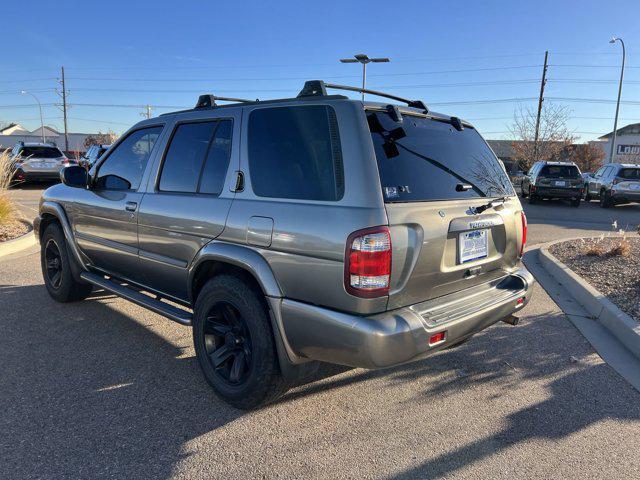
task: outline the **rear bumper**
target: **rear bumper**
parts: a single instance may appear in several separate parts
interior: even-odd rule
[[[584,190],[582,187],[574,188],[564,188],[542,187],[536,187],[535,195],[539,197],[550,198],[581,198],[582,194]]]
[[[611,189],[611,197],[615,203],[619,203],[640,202],[640,191],[621,190]]]
[[[280,307],[282,325],[288,346],[299,357],[345,365],[373,369],[387,367],[423,358],[441,349],[459,342],[522,309],[529,302],[534,281],[533,277],[523,266],[508,275],[483,285],[427,302],[367,317],[339,312],[283,298]],[[446,332],[445,340],[433,345],[429,345],[430,336],[440,332]]]
[[[14,175],[14,179],[21,181],[39,181],[60,180],[60,173],[59,169],[54,171],[52,170],[26,170],[22,168],[18,168]]]

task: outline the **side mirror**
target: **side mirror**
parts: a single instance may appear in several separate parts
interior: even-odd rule
[[[60,176],[62,183],[68,186],[76,188],[84,188],[86,189],[89,183],[89,176],[86,169],[84,167],[76,165],[72,165],[64,168],[60,172]]]

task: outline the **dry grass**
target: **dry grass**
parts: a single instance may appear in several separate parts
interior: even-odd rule
[[[624,238],[608,252],[610,256],[616,256],[629,257],[631,250],[631,246],[629,240]]]
[[[13,175],[14,167],[13,162],[11,161],[7,152],[2,152],[0,155],[0,227],[15,223],[14,209],[13,204],[7,193],[7,191]]]
[[[14,219],[14,215],[13,204],[6,195],[0,193],[0,224],[4,224],[9,222]]]
[[[605,255],[606,253],[606,249],[599,243],[595,244],[588,247],[584,250],[584,255],[589,256],[601,257]]]
[[[628,257],[631,251],[631,246],[629,240],[623,237],[620,241],[614,244],[608,248],[605,246],[603,241],[598,241],[594,244],[590,245],[583,250],[583,254],[587,256],[593,257],[616,256]]]

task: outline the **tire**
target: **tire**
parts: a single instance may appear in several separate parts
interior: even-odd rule
[[[65,239],[61,228],[58,223],[51,223],[46,228],[42,236],[41,242],[41,267],[45,286],[50,296],[57,301],[63,303],[78,301],[83,300],[91,294],[93,288],[91,284],[77,282],[73,275],[70,262],[75,260],[71,259],[68,253]]]
[[[528,197],[528,203],[532,205],[536,203],[537,201],[537,197],[536,195],[529,192]]]
[[[521,194],[522,198],[527,198],[528,195],[526,194],[522,184],[521,185]]]
[[[275,343],[268,312],[262,293],[257,291],[249,284],[239,277],[231,275],[221,275],[208,281],[198,295],[194,310],[193,325],[193,336],[196,355],[201,369],[207,381],[219,397],[234,407],[241,409],[254,409],[273,402],[287,391],[287,385],[280,373]]]
[[[580,206],[581,199],[579,198],[575,199],[572,199],[570,202],[571,207],[575,207],[576,208]]]
[[[610,208],[614,205],[611,199],[609,194],[608,194],[605,189],[601,190],[599,200],[600,198],[600,207],[603,208]]]
[[[594,198],[589,194],[588,189],[585,188],[585,193],[584,198],[585,202],[589,202]]]

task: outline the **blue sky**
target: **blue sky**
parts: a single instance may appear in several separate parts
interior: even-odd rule
[[[154,114],[194,105],[199,92],[250,98],[276,98],[296,95],[305,80],[321,78],[337,83],[360,84],[359,65],[339,64],[338,59],[357,53],[391,57],[391,63],[370,66],[367,86],[412,98],[421,98],[434,109],[471,120],[487,138],[509,138],[508,126],[518,105],[535,107],[535,100],[510,100],[537,98],[545,49],[551,51],[546,95],[550,102],[566,104],[572,111],[571,126],[584,142],[612,130],[615,104],[592,100],[615,101],[621,54],[620,44],[609,45],[611,35],[622,36],[627,46],[627,67],[620,116],[620,125],[640,121],[640,4],[636,1],[544,1],[516,3],[512,1],[455,2],[409,1],[402,2],[356,1],[281,2],[154,1],[68,2],[53,8],[51,2],[15,1],[3,7],[3,45],[0,56],[0,122],[16,121],[31,129],[40,125],[33,99],[19,94],[22,89],[34,92],[45,106],[45,123],[62,128],[61,111],[54,104],[60,101],[55,91],[61,64],[66,68],[70,132],[123,131],[142,118],[140,105],[154,104]],[[468,103],[489,100],[493,103]]]

